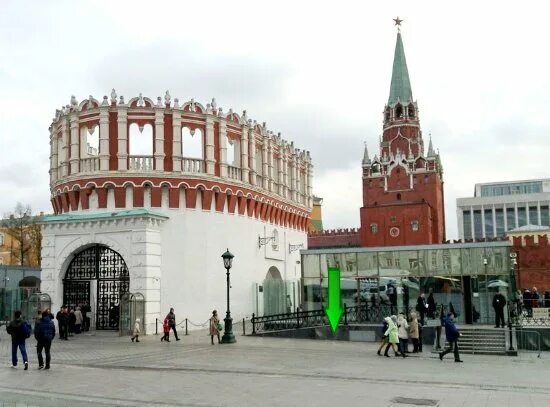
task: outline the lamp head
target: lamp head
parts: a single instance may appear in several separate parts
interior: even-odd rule
[[[224,266],[226,269],[230,269],[232,266],[232,261],[234,257],[234,256],[227,248],[227,250],[221,257],[223,258]]]

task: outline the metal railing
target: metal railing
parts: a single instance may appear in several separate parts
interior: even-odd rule
[[[524,327],[528,326],[533,327],[546,327],[550,326],[550,317],[544,317],[538,315],[537,309],[542,307],[527,307],[522,303],[515,301],[511,301],[508,303],[509,321],[515,326],[520,327]],[[550,307],[550,304],[547,305]]]
[[[517,350],[520,352],[532,352],[537,353],[537,357],[540,358],[542,350],[542,343],[541,336],[540,332],[535,331],[531,330],[525,330],[520,328],[516,330],[517,346]]]

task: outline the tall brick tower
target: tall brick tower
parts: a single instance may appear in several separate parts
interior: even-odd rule
[[[443,171],[439,155],[434,149],[430,137],[427,154],[424,150],[424,142],[419,120],[417,102],[413,99],[400,28],[401,19],[396,18],[398,30],[393,65],[389,99],[384,109],[383,132],[380,142],[380,152],[370,159],[366,144],[362,163],[363,171],[363,205],[361,209],[361,246],[387,246],[441,243],[445,238]]]

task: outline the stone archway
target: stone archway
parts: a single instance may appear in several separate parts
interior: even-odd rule
[[[129,292],[130,281],[128,268],[123,258],[119,253],[104,245],[97,244],[82,249],[75,254],[70,263],[63,279],[63,303],[71,309],[87,304],[91,307],[96,329],[101,330],[119,330],[119,314],[120,300],[123,295]]]

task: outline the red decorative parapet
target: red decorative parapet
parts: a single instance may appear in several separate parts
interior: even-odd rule
[[[536,287],[540,295],[546,291],[550,291],[550,246],[547,235],[539,235],[536,240],[534,235],[512,237],[513,246],[512,250],[516,252],[518,265],[516,274],[518,288],[531,290]]]
[[[308,235],[308,249],[323,248],[352,247],[361,247],[360,238],[360,228],[346,228],[344,229],[339,229],[327,230],[316,232],[310,232]]]

